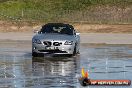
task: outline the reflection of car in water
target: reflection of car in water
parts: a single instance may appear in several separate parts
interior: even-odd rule
[[[40,53],[46,54],[45,53],[61,54],[76,55],[74,54],[79,53],[80,38],[79,33],[76,33],[76,32],[72,25],[60,23],[49,23],[43,26],[42,27],[40,31],[38,32],[37,33],[32,39],[32,56],[36,56]]]
[[[46,58],[40,57],[33,57],[32,60],[32,66],[33,72],[32,70],[33,76],[38,77],[37,81],[39,79],[38,84],[41,84],[42,82],[43,88],[50,88],[54,86],[56,88],[63,88],[63,86],[67,86],[68,88],[75,88],[71,85],[76,84],[77,80],[76,75],[80,73],[80,69],[79,72],[77,69],[81,68],[80,67],[80,63],[79,56],[71,58],[65,57],[44,57]],[[72,86],[70,87],[68,87],[68,85]]]
[[[77,65],[76,60],[78,57],[71,58],[65,57],[47,57],[45,58],[41,57],[43,58],[37,57],[33,57],[32,60],[32,65],[33,69],[37,69],[38,71],[38,68],[40,72],[37,72],[37,76],[39,74],[43,75],[44,73],[45,77],[47,75],[60,75],[64,76],[69,75],[72,73],[76,73],[74,72]]]

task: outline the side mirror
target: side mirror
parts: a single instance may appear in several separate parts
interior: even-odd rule
[[[76,33],[76,35],[80,35],[80,33]]]
[[[38,34],[40,32],[38,30],[34,30],[34,33]]]

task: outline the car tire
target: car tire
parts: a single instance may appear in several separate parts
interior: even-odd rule
[[[33,57],[37,57],[38,55],[36,52],[32,52],[32,55]]]
[[[77,52],[77,54],[80,54],[80,47]]]
[[[76,54],[76,43],[75,45],[73,53],[73,56],[77,55]]]

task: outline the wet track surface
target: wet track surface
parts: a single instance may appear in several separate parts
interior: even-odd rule
[[[57,56],[47,55],[43,57],[32,58],[31,53],[31,42],[29,41],[1,41],[0,44],[0,88],[83,88],[78,81],[78,77],[81,76],[81,68],[84,67],[86,71],[88,71],[91,79],[128,79],[132,80],[132,45],[108,45],[82,44],[81,46],[80,55],[74,56],[75,57]],[[125,87],[117,86],[90,86],[84,88],[131,88],[132,86],[123,86]]]

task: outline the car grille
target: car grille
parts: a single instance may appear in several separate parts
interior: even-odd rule
[[[40,50],[38,51],[43,52],[54,53],[68,53],[66,51],[62,51],[58,49],[54,50]]]
[[[45,45],[49,47],[52,45],[52,42],[50,41],[45,41],[43,42],[44,44]],[[53,46],[59,46],[63,43],[60,42],[53,42]]]
[[[55,46],[59,46],[63,43],[55,42],[54,42],[53,45]]]
[[[44,45],[49,46],[47,47],[51,46],[52,43],[49,41],[44,41],[44,43],[43,41]]]

